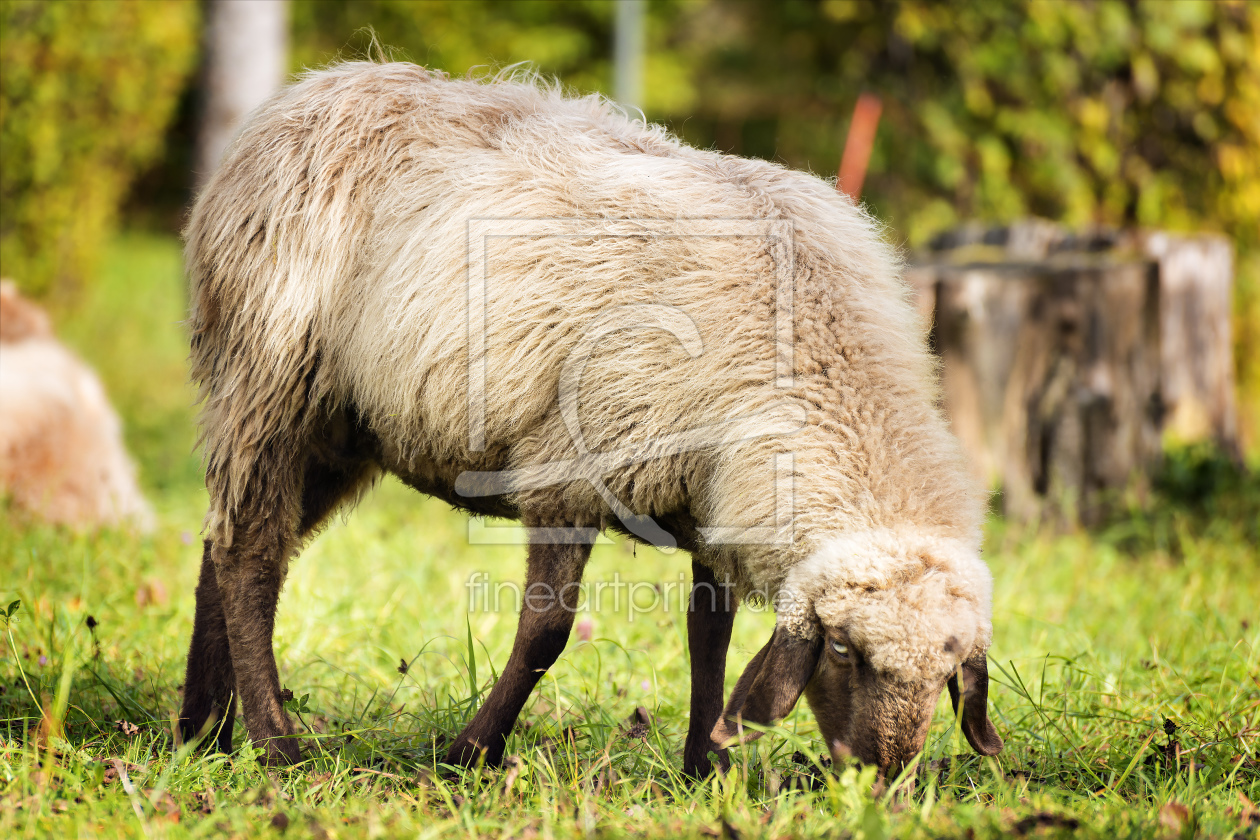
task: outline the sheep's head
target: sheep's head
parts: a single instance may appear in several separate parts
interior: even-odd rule
[[[989,572],[976,553],[954,540],[880,531],[847,536],[829,542],[789,575],[776,601],[778,621],[774,635],[743,673],[712,736],[719,744],[757,736],[740,730],[742,722],[770,723],[786,715],[804,692],[834,759],[852,755],[894,776],[923,747],[937,700],[947,684],[957,712],[961,699],[962,729],[971,746],[984,756],[999,753],[1003,744],[987,717],[987,651],[991,637]]]

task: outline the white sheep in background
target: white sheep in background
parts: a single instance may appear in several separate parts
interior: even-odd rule
[[[192,290],[193,376],[200,383],[210,508],[181,722],[189,738],[219,718],[218,744],[230,748],[232,697],[240,696],[250,736],[274,763],[300,758],[283,705],[271,637],[277,598],[290,556],[338,505],[356,496],[382,470],[472,513],[519,518],[531,530],[527,582],[558,594],[543,606],[526,604],[509,662],[484,704],[447,752],[449,762],[500,761],[510,729],[538,679],[564,649],[593,530],[606,527],[676,543],[692,553],[695,585],[688,621],[693,686],[684,769],[698,776],[747,723],[768,724],[786,715],[805,692],[830,749],[895,771],[921,749],[938,695],[961,667],[967,684],[963,730],[976,750],[993,755],[1002,745],[986,714],[991,579],[980,557],[981,496],[937,407],[933,364],[894,256],[870,218],[818,178],[769,163],[689,148],[660,128],[630,120],[600,97],[571,98],[534,80],[456,80],[406,63],[348,63],[308,74],[255,111],[198,199],[185,235]],[[707,596],[721,581],[768,598],[778,610],[777,630],[743,674],[722,713],[725,661],[736,604]],[[757,527],[780,537],[741,545],[714,536]],[[591,467],[590,456],[629,452]]]
[[[134,468],[123,446],[121,426],[95,373],[55,339],[47,315],[33,303],[23,298],[10,280],[0,281],[0,494],[6,495],[15,507],[53,523],[79,527],[128,524],[146,529],[152,526],[152,514],[137,485]]]

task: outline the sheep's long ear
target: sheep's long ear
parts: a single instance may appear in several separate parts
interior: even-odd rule
[[[736,684],[726,708],[710,736],[716,744],[723,746],[736,742],[748,742],[760,736],[761,732],[743,731],[742,722],[769,725],[787,715],[793,708],[816,670],[822,647],[822,639],[807,640],[777,628],[770,640],[751,661]]]
[[[968,742],[977,753],[988,756],[996,755],[1003,749],[1003,742],[987,715],[988,673],[986,651],[974,652],[960,667],[964,682],[962,694],[963,704],[962,730]],[[948,687],[954,711],[958,713],[960,694],[957,673],[948,679]]]

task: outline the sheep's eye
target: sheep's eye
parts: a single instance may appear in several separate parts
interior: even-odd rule
[[[849,646],[843,642],[837,640],[831,642],[831,647],[834,653],[842,660],[848,660],[850,655]]]

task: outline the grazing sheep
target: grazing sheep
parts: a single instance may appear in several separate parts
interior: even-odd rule
[[[0,493],[7,495],[14,506],[53,523],[82,527],[130,523],[145,529],[152,524],[150,511],[136,483],[134,468],[123,447],[120,424],[96,375],[55,339],[46,313],[20,295],[12,281],[0,281]]]
[[[489,697],[446,754],[451,763],[500,762],[508,733],[533,688],[566,645],[592,534],[604,527],[683,547],[693,555],[694,586],[688,619],[693,708],[683,768],[699,776],[748,723],[771,724],[806,694],[830,749],[894,770],[921,749],[936,700],[948,681],[957,705],[959,668],[965,680],[963,728],[975,749],[993,755],[1002,745],[985,714],[991,582],[979,555],[982,498],[939,411],[925,331],[907,300],[897,261],[868,217],[819,179],[769,163],[688,148],[661,129],[628,119],[600,97],[570,98],[533,80],[460,81],[405,63],[349,63],[309,74],[255,111],[198,199],[185,235],[192,288],[192,366],[203,400],[202,430],[210,504],[181,723],[189,738],[219,718],[218,745],[230,748],[233,697],[241,697],[248,733],[274,763],[300,758],[283,705],[272,647],[274,612],[289,558],[334,509],[357,496],[382,470],[474,514],[517,518],[530,528],[526,584],[555,597],[525,603],[511,657]],[[721,584],[776,605],[777,629],[740,678],[723,713],[724,664],[737,602],[720,597]],[[770,533],[741,543],[724,536]]]

